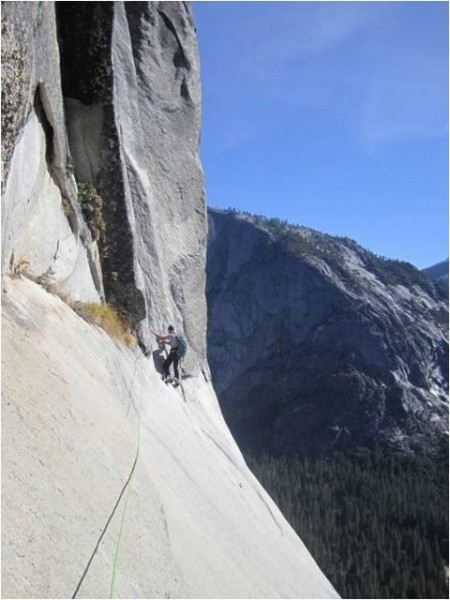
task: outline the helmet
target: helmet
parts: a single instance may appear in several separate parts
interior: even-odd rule
[[[174,326],[173,325],[169,325],[168,327],[168,331],[170,332],[174,332],[175,330]]]

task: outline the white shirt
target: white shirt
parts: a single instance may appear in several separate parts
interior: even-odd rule
[[[166,339],[170,345],[171,349],[175,349],[178,348],[178,341],[177,337],[175,333],[169,333],[168,335],[167,333]]]

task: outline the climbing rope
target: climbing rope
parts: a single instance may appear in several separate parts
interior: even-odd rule
[[[110,599],[114,598],[119,562],[120,551],[123,535],[125,519],[127,511],[129,498],[130,497],[134,475],[139,456],[140,448],[140,432],[141,420],[140,413],[136,411],[139,418],[138,439],[135,459],[132,468],[127,484],[127,493],[124,504],[118,538],[114,557],[111,581],[109,597]],[[134,361],[134,369],[129,396],[132,401],[132,393],[137,370],[137,366],[136,365],[139,359],[145,355],[141,355]]]
[[[134,463],[132,469],[128,482],[127,489],[127,493],[124,504],[116,549],[113,564],[112,574],[109,597],[111,599],[115,597],[116,580],[118,571],[120,550],[123,536],[124,527],[126,512],[127,514],[128,503],[132,487],[133,478],[138,460],[140,448],[140,427],[139,429],[138,444]]]
[[[117,577],[119,568],[120,553],[123,537],[125,523],[132,486],[140,451],[140,439],[141,417],[135,405],[135,409],[139,419],[138,439],[136,453],[132,468],[128,478],[124,485],[104,528],[99,538],[72,597],[72,599],[76,598],[78,593],[89,570],[92,562],[112,519],[115,514],[125,492],[127,492],[124,503],[118,537],[115,550],[113,563],[109,597],[111,599],[115,597]],[[146,355],[142,354],[134,360],[134,368],[129,395],[132,404],[133,402],[132,394],[137,371],[137,361]],[[182,368],[180,359],[180,387],[184,401],[186,402],[185,393],[181,383],[182,375]],[[167,350],[164,348],[167,358]]]
[[[136,410],[139,420],[138,438],[136,454],[131,471],[124,485],[118,498],[97,542],[80,579],[72,596],[72,600],[76,598],[100,545],[103,538],[114,516],[124,494],[127,491],[121,522],[118,539],[115,552],[109,598],[113,598],[118,569],[119,561],[120,548],[123,535],[124,525],[132,483],[138,460],[140,448],[140,433],[141,419],[139,411]],[[139,355],[134,362],[134,368],[129,395],[132,400],[132,393],[137,370],[136,362],[145,355]]]
[[[135,469],[136,459],[132,469],[132,470],[125,484],[122,489],[120,494],[106,523],[92,553],[90,558],[71,598],[73,599],[77,597],[77,595],[90,568],[92,562],[97,552],[103,538],[108,528],[111,521],[114,516],[122,498],[132,478]]]

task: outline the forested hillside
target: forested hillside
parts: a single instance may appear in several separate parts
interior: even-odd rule
[[[448,598],[448,447],[444,444],[439,456],[433,460],[423,455],[405,456],[386,449],[359,449],[345,453],[337,452],[326,458],[274,457],[266,454],[259,457],[247,457],[251,468],[314,555],[320,566],[343,598]]]

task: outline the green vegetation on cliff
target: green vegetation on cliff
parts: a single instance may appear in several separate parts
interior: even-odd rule
[[[93,185],[86,183],[78,183],[78,201],[81,207],[83,215],[89,228],[94,241],[101,240],[103,243],[105,240],[105,232],[106,228],[102,213],[103,209],[103,200]]]

